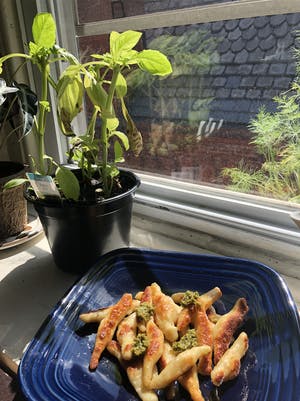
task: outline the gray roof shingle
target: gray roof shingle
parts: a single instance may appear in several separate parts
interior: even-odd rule
[[[257,113],[260,107],[264,104],[268,111],[274,110],[275,104],[272,97],[288,89],[295,75],[295,62],[293,50],[296,45],[296,31],[300,29],[300,13],[292,14],[260,17],[214,22],[196,25],[176,27],[173,31],[175,35],[183,35],[196,30],[205,31],[205,36],[201,40],[213,40],[215,44],[215,51],[212,58],[214,61],[208,69],[201,66],[197,67],[197,72],[191,68],[189,73],[176,79],[170,78],[162,81],[163,94],[166,98],[165,102],[164,119],[167,115],[172,119],[181,119],[188,120],[190,110],[194,111],[207,99],[209,117],[216,119],[222,119],[229,124],[237,122],[247,124]],[[151,40],[162,34],[170,33],[170,27],[163,30],[147,30],[146,41],[151,45]],[[177,87],[176,98],[166,89],[170,87]],[[195,51],[195,57],[201,58],[201,52],[197,54],[197,43],[191,51]],[[199,108],[199,115],[204,114]],[[133,103],[139,103],[138,99]]]

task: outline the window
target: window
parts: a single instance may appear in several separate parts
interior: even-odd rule
[[[129,167],[147,172],[214,186],[225,187],[233,180],[232,168],[239,169],[243,172],[262,171],[268,160],[269,149],[260,150],[252,143],[256,134],[249,130],[249,122],[257,117],[259,110],[264,106],[266,113],[275,112],[277,106],[273,98],[289,89],[296,73],[294,49],[297,45],[297,33],[300,29],[300,12],[293,12],[295,3],[289,1],[279,8],[275,1],[237,1],[229,3],[222,1],[164,1],[130,0],[104,1],[90,0],[88,8],[86,1],[77,0],[78,23],[77,30],[80,55],[106,50],[109,32],[115,28],[128,29],[136,26],[144,31],[141,47],[159,49],[169,56],[173,65],[173,73],[166,79],[154,79],[146,74],[129,74],[131,91],[128,97],[130,111],[144,137],[144,149],[141,157],[137,159],[129,154],[127,161]],[[237,187],[244,192],[252,192],[259,189],[262,194],[287,200],[296,194],[287,195],[287,187],[272,189],[277,184],[270,179],[275,174],[281,176],[282,170],[265,174],[241,175]],[[267,174],[270,178],[263,189]],[[255,183],[260,177],[261,183]],[[229,169],[225,174],[224,169]]]
[[[137,197],[137,209],[146,214],[150,204],[150,215],[154,214],[162,218],[179,221],[178,215],[197,216],[209,221],[218,220],[228,227],[246,223],[248,230],[257,231],[257,221],[261,224],[260,229],[264,234],[283,238],[289,229],[293,231],[293,241],[299,242],[298,232],[289,214],[296,206],[289,203],[225,191],[229,180],[222,174],[223,168],[246,166],[250,169],[259,169],[264,161],[251,142],[253,136],[248,127],[250,120],[254,119],[263,105],[269,113],[277,110],[273,98],[288,89],[295,76],[296,68],[293,50],[297,44],[296,33],[300,28],[300,5],[295,1],[235,1],[149,1],[145,0],[129,1],[104,1],[90,0],[88,8],[86,1],[77,0],[77,23],[76,30],[80,55],[105,49],[109,32],[115,30],[137,29],[143,31],[142,46],[146,48],[158,48],[170,56],[175,72],[165,80],[147,81],[143,78],[132,76],[132,94],[129,98],[129,108],[144,136],[144,150],[141,158],[128,157],[127,165],[145,173],[141,190]],[[276,197],[286,200],[284,193]]]
[[[166,79],[139,85],[139,80],[132,76],[132,83],[137,89],[129,100],[130,110],[144,135],[145,148],[142,158],[136,159],[129,155],[127,166],[138,171],[143,181],[136,198],[136,212],[196,229],[199,225],[199,219],[206,224],[217,224],[220,230],[244,228],[247,232],[282,241],[287,241],[294,246],[300,245],[300,234],[289,214],[299,206],[288,202],[224,190],[227,183],[221,173],[224,167],[239,166],[241,161],[251,167],[261,166],[262,158],[250,143],[252,137],[247,126],[263,104],[269,112],[276,110],[272,98],[288,88],[295,75],[295,62],[291,51],[296,44],[296,31],[300,29],[300,5],[298,0],[288,0],[284,2],[276,0],[196,1],[168,1],[126,0],[118,1],[78,0],[74,3],[69,0],[65,2],[54,2],[50,11],[55,13],[63,45],[68,48],[78,47],[81,56],[107,46],[108,34],[113,30],[137,29],[144,33],[140,47],[161,47],[167,54],[169,50],[177,74]],[[74,25],[72,10],[78,16]],[[46,10],[43,2],[40,9]]]

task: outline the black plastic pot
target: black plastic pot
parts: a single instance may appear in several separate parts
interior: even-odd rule
[[[0,161],[0,239],[5,239],[22,231],[27,222],[27,204],[23,194],[23,185],[19,186],[3,191],[3,187],[5,183],[12,179],[25,177],[25,170],[23,164],[17,162],[7,161]]]
[[[129,246],[133,197],[136,190],[140,183],[138,179],[132,172],[126,171],[121,171],[121,179],[126,181],[127,187],[131,189],[126,192],[112,198],[103,200],[96,204],[88,204],[80,203],[76,204],[64,203],[54,203],[39,199],[33,200],[32,197],[25,193],[27,200],[32,202],[38,214],[51,249],[55,264],[61,269],[68,272],[77,273],[84,273],[95,263],[100,256],[114,249]]]

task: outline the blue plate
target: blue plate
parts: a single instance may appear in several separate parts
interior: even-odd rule
[[[300,339],[299,318],[295,304],[285,283],[275,271],[264,265],[253,261],[231,258],[161,251],[152,251],[126,248],[111,252],[105,256],[84,276],[77,282],[52,312],[29,345],[21,361],[19,371],[19,380],[23,394],[29,401],[65,401],[69,400],[84,401],[133,401],[139,399],[130,385],[118,363],[109,354],[104,354],[96,371],[90,373],[88,366],[95,339],[96,327],[92,325],[84,325],[78,318],[80,313],[106,306],[116,302],[125,291],[135,293],[154,281],[158,283],[167,294],[188,289],[204,292],[216,286],[221,288],[223,296],[216,306],[220,313],[228,311],[239,297],[246,297],[250,310],[242,328],[249,335],[249,349],[242,361],[241,372],[237,379],[227,383],[216,390],[208,379],[204,380],[201,385],[206,401],[300,401]],[[186,392],[181,391],[176,401],[190,399]]]

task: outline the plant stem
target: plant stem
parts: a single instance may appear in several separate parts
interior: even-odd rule
[[[37,130],[38,152],[38,166],[39,172],[43,175],[47,174],[46,173],[44,159],[45,149],[44,140],[46,120],[46,105],[42,102],[47,102],[48,98],[48,77],[47,64],[45,61],[41,66],[42,80],[41,84],[42,84],[41,100],[40,105],[40,110],[38,118]]]
[[[94,109],[93,114],[91,118],[90,123],[89,123],[87,131],[89,136],[90,136],[93,141],[94,139],[95,127],[96,123],[97,115],[99,111],[99,109],[94,106]]]
[[[104,194],[106,198],[108,195],[108,187],[107,168],[108,155],[107,144],[108,146],[107,140],[107,136],[106,132],[107,128],[107,119],[108,118],[104,117],[102,119],[101,132],[102,152],[102,170],[103,188]]]
[[[107,123],[107,114],[110,115],[112,114],[113,107],[113,101],[114,93],[119,72],[120,72],[120,66],[114,67],[111,81],[106,102],[105,111],[104,116],[103,113],[101,118],[102,122],[101,131],[102,153],[102,169],[103,189],[105,197],[109,197],[111,192],[111,186],[108,181],[109,179],[107,172],[108,162],[108,146]]]

